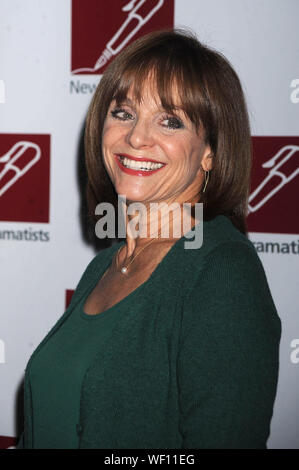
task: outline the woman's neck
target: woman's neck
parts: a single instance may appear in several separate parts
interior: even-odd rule
[[[191,212],[190,207],[192,206],[181,205],[177,203],[172,208],[166,204],[155,209],[151,205],[151,209],[147,208],[142,211],[137,210],[134,214],[126,212],[126,259],[134,255],[135,251],[151,242],[150,244],[174,242],[180,238],[194,226],[198,221]],[[152,241],[153,237],[157,240]]]

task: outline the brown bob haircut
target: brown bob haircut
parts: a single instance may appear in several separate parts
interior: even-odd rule
[[[125,48],[110,64],[105,71],[94,94],[87,116],[85,131],[85,155],[88,178],[86,195],[90,218],[96,221],[95,206],[103,201],[113,203],[117,214],[117,195],[104,166],[102,155],[102,132],[105,119],[110,103],[114,98],[119,105],[132,85],[134,97],[139,103],[142,95],[142,85],[153,72],[155,86],[163,108],[168,114],[175,110],[172,93],[174,82],[179,92],[182,109],[196,127],[203,126],[206,140],[213,152],[212,167],[205,193],[199,187],[198,202],[203,202],[203,212],[204,220],[209,220],[220,214],[226,215],[242,233],[247,234],[246,222],[249,192],[252,154],[250,128],[246,103],[239,78],[227,59],[222,54],[199,42],[194,33],[184,29],[173,28],[161,30],[150,33],[138,39]]]

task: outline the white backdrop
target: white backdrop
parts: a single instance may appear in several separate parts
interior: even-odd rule
[[[19,215],[14,217],[15,204],[7,217],[7,203],[4,197],[16,204],[8,190],[0,198],[0,413],[0,436],[16,436],[20,430],[17,425],[17,402],[26,364],[32,352],[64,311],[66,289],[74,289],[87,264],[95,254],[95,249],[84,238],[79,214],[81,201],[78,179],[78,150],[83,123],[92,95],[92,86],[100,80],[100,74],[72,75],[71,68],[72,31],[71,25],[72,5],[71,0],[0,0],[0,75],[2,95],[0,99],[0,157],[8,151],[12,144],[7,143],[7,135],[19,142],[18,134],[34,136],[40,134],[50,136],[49,205],[49,219],[42,221],[35,216],[30,219],[30,204],[22,222]],[[230,60],[241,80],[246,94],[253,136],[299,136],[299,94],[295,88],[299,74],[299,37],[298,30],[299,0],[174,0],[174,26],[190,27],[202,41],[220,51]],[[298,253],[283,254],[259,252],[282,324],[279,382],[268,448],[299,448],[299,372]],[[249,233],[252,241],[285,243],[298,242],[298,233],[259,231]],[[31,240],[22,235],[25,230],[46,233],[45,239]],[[296,200],[290,200],[285,208],[291,220],[297,216]],[[20,204],[27,192],[21,188],[18,196]],[[47,176],[43,173],[42,185],[46,184]],[[298,185],[299,178],[293,180],[292,185]],[[118,1],[123,7],[129,1]],[[81,0],[88,10],[88,1]]]

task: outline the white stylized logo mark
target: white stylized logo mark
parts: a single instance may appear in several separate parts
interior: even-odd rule
[[[164,4],[164,0],[141,0],[137,2],[137,0],[132,0],[121,9],[124,11],[130,11],[126,19],[115,34],[106,45],[104,50],[93,67],[80,68],[72,71],[72,74],[88,72],[94,72],[102,68],[112,56],[118,54],[130,40],[150,19],[162,6]],[[142,13],[140,12],[142,5],[144,5]],[[119,45],[117,43],[120,37]]]
[[[299,157],[299,146],[293,145],[286,145],[279,150],[276,154],[262,165],[263,168],[271,168],[268,174],[255,190],[249,195],[249,212],[255,212],[259,209],[272,197],[288,183],[299,174],[298,160],[296,160],[295,156]],[[275,178],[278,183],[273,188],[273,183],[276,183]],[[291,162],[293,167],[292,171],[290,171]],[[292,157],[292,161],[286,164]],[[262,197],[261,193],[265,194]]]
[[[3,170],[0,173],[0,197],[39,160],[41,155],[41,151],[40,147],[36,144],[32,142],[26,141],[20,141],[15,144],[12,147],[8,152],[0,157],[0,163],[5,163]],[[29,149],[35,149],[35,154],[28,160],[28,153],[27,156],[25,151]],[[12,171],[12,175],[10,174]]]

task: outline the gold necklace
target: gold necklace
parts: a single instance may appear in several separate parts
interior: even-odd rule
[[[128,268],[134,260],[140,254],[142,250],[151,244],[155,239],[154,237],[149,243],[142,247],[139,251],[126,266],[123,266],[120,270],[120,272],[125,275],[128,269]],[[121,246],[118,250],[116,258],[117,262],[117,268],[119,264],[119,253],[122,247]]]

